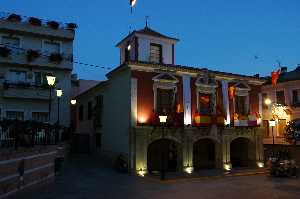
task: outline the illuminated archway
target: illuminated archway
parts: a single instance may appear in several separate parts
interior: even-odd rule
[[[180,144],[170,139],[158,139],[153,142],[148,146],[147,155],[147,166],[149,173],[161,172],[162,167],[164,167],[164,170],[170,172],[179,170],[181,162],[181,149]]]
[[[255,165],[255,146],[253,142],[247,138],[241,137],[240,137],[233,140],[230,145],[230,160],[233,168],[246,167],[256,166]]]
[[[193,144],[193,166],[195,171],[202,169],[211,169],[216,168],[216,151],[217,151],[216,147],[216,143],[214,140],[207,138],[203,138],[205,139],[200,139]]]

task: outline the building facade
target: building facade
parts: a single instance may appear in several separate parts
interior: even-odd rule
[[[278,79],[278,83],[274,86],[271,84],[271,80],[261,87],[263,100],[264,102],[267,98],[269,100],[269,104],[263,104],[263,113],[262,118],[265,129],[264,138],[264,144],[273,144],[273,135],[274,137],[274,144],[283,145],[289,145],[290,143],[284,137],[286,125],[293,120],[300,120],[300,66],[297,66],[295,70],[287,71],[287,67],[282,67],[281,72]],[[274,118],[276,122],[272,133],[272,127],[269,126],[269,121]]]
[[[60,100],[60,124],[68,127],[70,123],[70,108],[71,86],[71,74],[73,67],[73,42],[75,33],[74,29],[76,24],[63,24],[52,21],[46,21],[32,17],[24,17],[14,14],[2,14],[0,20],[0,99],[1,119],[33,120],[43,122],[49,122],[49,98],[50,90],[47,82],[46,75],[50,74],[56,77],[56,82],[55,86],[52,90],[50,123],[57,123],[58,113],[58,98],[57,100],[55,89],[59,88],[63,90],[63,95]]]
[[[116,45],[120,48],[120,66],[116,68],[107,74],[107,80],[100,93],[103,97],[103,109],[101,114],[102,152],[107,154],[114,158],[121,154],[128,157],[129,169],[141,173],[149,172],[153,173],[161,170],[161,164],[168,171],[189,171],[209,168],[231,169],[231,167],[262,166],[263,158],[263,147],[262,143],[263,131],[261,127],[262,101],[260,93],[260,86],[265,82],[255,76],[247,76],[210,70],[203,68],[174,65],[175,46],[178,40],[161,34],[145,26],[144,29],[133,32]],[[166,123],[160,123],[160,116],[167,116]]]
[[[83,153],[94,152],[98,151],[101,146],[101,135],[102,119],[101,119],[103,107],[103,98],[102,94],[104,89],[105,81],[101,82],[97,81],[85,80],[78,80],[77,85],[79,86],[73,86],[76,94],[72,99],[76,99],[76,104],[72,105],[71,110],[71,118],[73,125],[74,130],[73,133],[73,151]]]

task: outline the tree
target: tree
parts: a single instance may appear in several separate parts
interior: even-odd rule
[[[288,142],[296,145],[297,141],[300,140],[300,133],[299,129],[300,130],[295,121],[290,121],[287,125],[285,129],[285,130],[284,136],[285,138]]]

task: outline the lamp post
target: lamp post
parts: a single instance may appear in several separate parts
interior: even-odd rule
[[[59,126],[60,119],[59,115],[60,117],[60,99],[63,94],[63,90],[61,89],[57,89],[56,92],[57,99],[58,101],[57,100],[58,104],[58,108],[57,113],[58,111],[57,115],[58,113],[57,118],[57,123]]]
[[[55,143],[57,143],[59,136],[59,131],[60,115],[60,99],[63,94],[63,90],[59,88],[57,90],[56,88],[57,104],[57,117],[56,128],[55,139]]]
[[[275,139],[274,132],[274,128],[276,125],[276,121],[273,119],[269,120],[269,126],[271,127],[272,131],[272,156],[274,156],[274,151]],[[270,98],[266,98],[264,101],[265,105],[269,106],[268,107],[273,104],[272,100]],[[272,114],[272,118],[273,118],[273,112]]]
[[[55,82],[56,77],[51,74],[47,74],[46,76],[48,87],[49,85],[49,104],[48,117],[48,121],[50,124],[51,114],[51,106],[52,90],[53,86],[54,88]]]
[[[274,134],[274,128],[276,125],[276,121],[273,119],[272,118],[269,122],[269,125],[272,129],[272,152],[274,156],[274,147],[275,143]]]
[[[165,163],[164,165],[165,157],[165,152],[166,151],[162,150],[161,157],[161,166],[160,179],[163,180],[165,179]],[[160,115],[159,118],[160,123],[162,126],[162,139],[164,139],[164,128],[167,121],[167,116],[165,115]]]

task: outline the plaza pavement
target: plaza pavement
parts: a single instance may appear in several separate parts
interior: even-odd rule
[[[237,198],[248,199],[254,199],[258,198],[267,199],[277,198],[292,199],[300,199],[300,178],[289,179],[283,178],[272,178],[262,174],[257,175],[226,177],[210,178],[198,178],[176,180],[176,179],[161,182],[156,179],[147,177],[145,178],[118,173],[107,166],[96,156],[81,155],[71,157],[65,164],[63,172],[56,178],[54,183],[47,183],[24,190],[9,198],[12,199],[120,199],[128,198],[133,199],[173,199],[186,198],[191,199],[195,198],[200,199],[210,198],[233,199]]]

